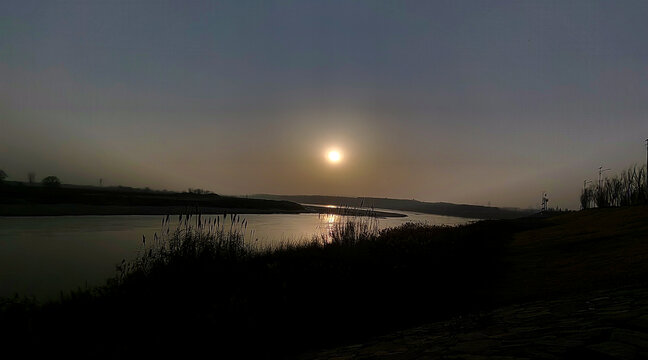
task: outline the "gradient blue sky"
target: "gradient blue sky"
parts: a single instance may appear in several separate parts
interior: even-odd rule
[[[98,1],[5,1],[0,2],[0,166],[15,180],[24,180],[31,169],[40,177],[55,174],[65,182],[95,184],[103,177],[104,183],[180,190],[196,186],[224,194],[274,193],[379,196],[519,207],[538,206],[542,192],[547,190],[553,206],[576,208],[584,179],[596,180],[599,165],[620,171],[635,163],[644,164],[648,126],[648,1],[234,1],[230,2]],[[342,163],[333,167],[325,161],[324,152],[333,146],[345,153]]]

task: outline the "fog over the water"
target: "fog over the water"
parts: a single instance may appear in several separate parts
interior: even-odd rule
[[[597,181],[599,165],[618,172],[635,163],[644,164],[648,122],[648,1],[367,1],[169,2],[1,1],[0,6],[0,166],[12,180],[26,180],[29,170],[38,176],[56,175],[67,183],[122,185],[180,190],[195,186],[224,194],[276,193],[390,197],[518,207],[537,206],[544,191],[548,192],[551,206],[578,208],[578,195],[585,179]],[[325,153],[335,147],[344,155],[339,164],[329,164]]]

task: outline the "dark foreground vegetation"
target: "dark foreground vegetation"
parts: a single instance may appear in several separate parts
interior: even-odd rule
[[[98,357],[121,357],[201,353],[276,356],[289,354],[363,335],[368,335],[477,306],[486,297],[489,281],[501,270],[496,261],[509,238],[510,224],[486,222],[460,228],[434,227],[411,224],[379,233],[369,220],[343,222],[326,238],[315,239],[309,244],[301,246],[284,245],[273,249],[255,249],[244,241],[241,234],[247,223],[237,216],[206,223],[198,216],[184,216],[180,229],[164,229],[160,238],[146,239],[146,249],[137,261],[121,263],[117,276],[102,288],[79,291],[65,297],[60,301],[39,306],[24,300],[5,301],[2,312],[2,340],[27,351]]]
[[[336,226],[328,238],[320,238],[301,246],[282,245],[272,249],[257,249],[240,235],[247,225],[238,215],[205,222],[199,215],[185,216],[179,229],[170,229],[166,218],[161,236],[145,240],[145,248],[137,261],[121,263],[116,276],[103,287],[78,291],[56,302],[40,305],[26,299],[4,299],[0,313],[1,340],[5,349],[16,349],[26,356],[64,354],[66,358],[204,357],[231,358],[265,358],[288,357],[310,350],[363,339],[392,330],[523,301],[549,299],[560,294],[627,285],[644,285],[648,269],[648,207],[630,207],[613,209],[596,209],[545,218],[541,217],[480,222],[458,227],[437,227],[409,224],[379,232],[370,220],[351,219]]]

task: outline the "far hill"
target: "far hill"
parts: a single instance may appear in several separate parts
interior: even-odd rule
[[[538,211],[527,209],[502,208],[474,205],[446,203],[447,202],[424,202],[416,200],[364,197],[320,196],[322,195],[284,195],[256,194],[251,196],[255,198],[273,200],[282,200],[295,202],[303,204],[332,205],[355,207],[370,207],[386,209],[417,212],[430,214],[450,216],[479,219],[508,219],[517,218],[530,215]]]

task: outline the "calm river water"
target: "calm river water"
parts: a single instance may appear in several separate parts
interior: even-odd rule
[[[162,216],[70,216],[48,217],[0,217],[0,297],[11,296],[15,294],[35,296],[39,299],[56,298],[60,292],[86,286],[99,285],[115,274],[115,266],[123,259],[134,259],[142,247],[142,236],[153,240],[154,233],[160,233]],[[247,214],[240,217],[247,220],[246,239],[264,245],[285,241],[297,242],[310,240],[313,235],[326,234],[331,224],[341,218],[336,215],[300,214],[291,215],[281,214]],[[397,226],[406,222],[420,222],[436,225],[456,225],[474,221],[470,219],[388,210],[384,211],[405,213],[407,217],[378,219],[378,228]],[[177,224],[178,216],[171,217]],[[207,218],[217,216],[203,216]]]

